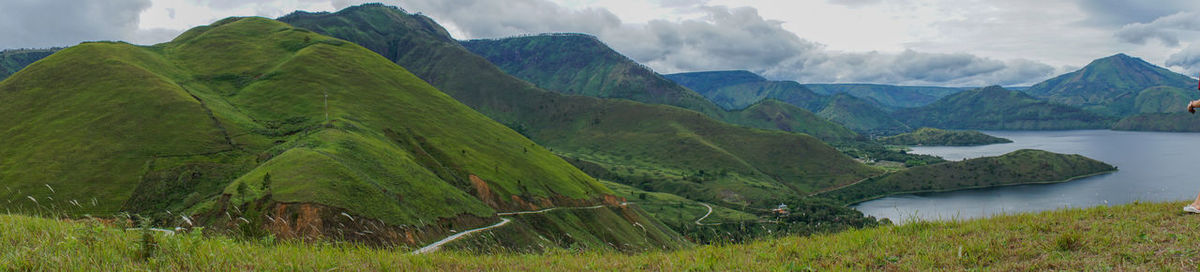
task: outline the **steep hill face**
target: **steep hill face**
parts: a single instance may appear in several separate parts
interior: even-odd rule
[[[0,51],[0,82],[14,73],[35,62],[52,54],[61,49],[57,48],[50,49],[36,49],[14,50],[8,50]]]
[[[943,97],[966,90],[964,88],[884,85],[878,84],[805,84],[806,87],[819,94],[830,95],[841,93],[845,93],[860,98],[867,99],[879,102],[886,109],[909,108],[927,105]]]
[[[606,98],[620,98],[647,103],[671,105],[698,111],[713,116],[721,116],[724,112],[702,96],[667,79],[610,48],[595,37],[584,34],[542,34],[542,35],[497,39],[473,40],[460,42],[466,49],[485,58],[502,70],[511,75],[534,84],[543,89],[569,94]]]
[[[0,145],[0,182],[8,189],[0,193],[12,210],[38,210],[55,206],[68,213],[100,215],[126,211],[152,217],[162,223],[181,222],[181,215],[192,215],[199,224],[246,233],[272,233],[280,237],[328,237],[416,245],[439,239],[451,231],[498,223],[497,212],[533,210],[561,206],[609,205],[594,212],[654,228],[659,224],[621,206],[610,190],[544,148],[453,99],[392,62],[360,46],[263,18],[230,18],[186,32],[170,42],[144,48],[122,43],[86,43],[58,52],[0,82],[0,112],[0,135],[8,144]],[[656,248],[679,246],[677,234],[660,233],[637,238],[631,247]],[[602,232],[575,232],[590,237],[611,236]],[[530,230],[554,231],[555,226],[532,226]]]
[[[1162,86],[1190,89],[1198,84],[1195,80],[1149,63],[1143,60],[1123,54],[1115,55],[1095,60],[1079,70],[1050,79],[1030,87],[1026,92],[1038,97],[1047,99],[1053,102],[1082,107],[1095,112],[1115,116],[1124,116],[1139,112],[1134,109],[1135,99],[1140,91],[1151,87]]]
[[[765,131],[726,124],[697,112],[671,106],[645,104],[626,100],[564,95],[544,90],[505,73],[485,59],[465,49],[428,18],[381,5],[363,5],[332,13],[295,13],[280,19],[294,25],[359,43],[409,69],[441,90],[490,117],[511,127],[562,155],[594,163],[616,175],[612,180],[660,192],[667,192],[712,203],[763,206],[807,192],[851,182],[878,172],[856,162],[812,136],[777,131]]]
[[[942,98],[936,102],[923,107],[896,111],[897,118],[912,126],[961,129],[999,129],[1030,130],[1106,128],[1113,122],[1112,118],[1103,116],[1073,107],[1041,101],[1021,92],[1007,90],[998,86],[993,86],[962,92]]]

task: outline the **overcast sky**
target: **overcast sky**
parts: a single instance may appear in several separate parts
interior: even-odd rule
[[[332,11],[363,2],[381,2],[433,17],[459,39],[492,38],[543,32],[580,32],[596,35],[615,49],[663,73],[735,69],[750,70],[778,80],[795,80],[803,83],[848,82],[943,86],[1028,85],[1083,66],[1092,60],[1122,52],[1191,76],[1200,71],[1200,43],[1192,43],[1200,35],[1200,0],[1133,1],[1107,0],[759,0],[404,0],[369,1],[345,0],[5,0],[0,1],[0,48],[34,48],[71,45],[90,40],[123,40],[141,44],[165,42],[187,29],[230,16],[260,16],[275,18],[295,10]]]

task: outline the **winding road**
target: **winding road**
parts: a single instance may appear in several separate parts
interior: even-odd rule
[[[437,251],[443,245],[476,232],[484,231],[503,226],[512,221],[512,218],[502,217],[500,222],[496,224],[484,227],[468,230],[452,235],[414,251],[412,254],[422,254]],[[497,216],[505,216],[529,214],[543,213],[560,209],[595,209],[604,207],[604,205],[595,205],[597,206],[581,207],[556,207],[533,211],[506,212],[502,213],[496,213]],[[621,204],[622,207],[629,203],[627,202]]]
[[[708,209],[706,214],[695,221],[695,224],[700,225],[720,225],[720,223],[701,223],[701,221],[707,218],[713,212],[713,208],[708,204],[704,203],[699,203],[704,206]]]

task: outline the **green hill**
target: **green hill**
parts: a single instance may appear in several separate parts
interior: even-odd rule
[[[1197,92],[1168,86],[1156,86],[1140,91],[1135,99],[1134,110],[1136,114],[1123,118],[1112,127],[1116,130],[1151,131],[1186,132],[1195,132],[1200,131],[1200,118],[1187,112],[1185,106],[1191,101],[1198,98]]]
[[[614,175],[603,178],[649,191],[664,192],[719,205],[748,205],[761,207],[808,192],[843,184],[873,175],[879,171],[858,163],[817,139],[807,135],[747,128],[726,124],[694,111],[671,106],[645,104],[627,100],[565,95],[544,90],[507,74],[483,58],[470,52],[455,41],[439,26],[427,17],[409,14],[398,8],[371,4],[344,9],[336,13],[294,13],[279,19],[294,25],[361,44],[403,66],[451,96],[564,156],[592,163]]]
[[[859,137],[854,131],[809,111],[784,102],[773,99],[766,99],[740,110],[730,111],[725,118],[728,122],[757,128],[774,129],[791,132],[801,132],[829,142],[853,140]]]
[[[0,214],[0,236],[14,238],[0,240],[0,249],[10,252],[0,264],[0,269],[22,271],[142,270],[165,271],[190,270],[334,270],[350,267],[360,270],[465,271],[489,270],[616,271],[647,270],[674,271],[722,271],[887,270],[910,271],[964,270],[1030,271],[1049,270],[1183,271],[1196,269],[1194,246],[1200,242],[1200,236],[1187,234],[1199,231],[1196,215],[1179,212],[1185,202],[1147,203],[1135,202],[1130,204],[1007,215],[953,222],[918,222],[807,236],[795,236],[755,241],[751,243],[705,246],[679,251],[660,251],[632,254],[602,251],[555,250],[544,254],[518,254],[508,253],[484,255],[462,252],[436,252],[432,254],[414,255],[401,251],[340,244],[273,243],[196,235],[153,235],[157,248],[149,258],[141,259],[140,235],[90,221],[72,222]]]
[[[769,81],[765,78],[752,72],[744,70],[729,70],[727,71],[710,71],[679,73],[663,75],[663,77],[701,93],[708,93],[720,88],[747,83]]]
[[[563,93],[605,98],[622,98],[646,103],[672,105],[701,112],[719,118],[724,112],[704,97],[665,78],[612,49],[593,36],[582,34],[543,34],[500,39],[485,39],[460,42],[466,49],[485,58],[502,70],[511,75],[534,84],[543,89]]]
[[[1140,131],[1190,132],[1200,132],[1200,119],[1197,115],[1184,112],[1175,112],[1173,113],[1148,113],[1133,115],[1122,119],[1115,124],[1111,129],[1115,130]]]
[[[815,112],[820,116],[857,132],[868,134],[893,134],[911,131],[908,126],[892,118],[889,113],[883,110],[881,105],[873,101],[843,94],[825,95],[817,94],[803,85],[793,81],[769,81],[748,71],[714,71],[674,74],[665,76],[687,87],[692,88],[719,105],[728,109],[741,109],[767,99],[777,100]]]
[[[867,101],[847,94],[835,94],[829,98],[827,103],[817,114],[837,123],[842,124],[851,129],[875,135],[889,135],[911,131],[911,127],[893,118],[891,113],[886,112]]]
[[[917,145],[946,146],[964,146],[983,145],[1001,143],[1011,143],[1012,141],[1008,139],[996,137],[976,131],[947,130],[932,128],[921,128],[916,131],[877,139],[882,143],[894,145],[906,145],[910,146]]]
[[[1052,102],[1081,107],[1098,113],[1121,117],[1141,112],[1134,107],[1136,98],[1142,90],[1157,86],[1166,86],[1185,89],[1190,89],[1197,85],[1196,80],[1146,62],[1141,59],[1122,54],[1111,56],[1095,60],[1079,70],[1044,81],[1029,88],[1026,92],[1038,97],[1047,99]]]
[[[987,157],[915,167],[878,177],[873,177],[846,187],[821,194],[821,196],[850,203],[855,203],[891,195],[926,192],[937,192],[1011,185],[1064,182],[1083,177],[1115,171],[1116,167],[1079,155],[1067,155],[1038,150],[1023,149],[994,157]]]
[[[421,245],[459,230],[498,223],[497,212],[535,210],[549,207],[607,205],[589,212],[593,217],[542,226],[518,221],[513,231],[539,231],[574,234],[577,242],[549,246],[611,247],[622,249],[671,248],[687,245],[673,232],[637,232],[635,236],[614,228],[590,229],[586,226],[619,224],[661,228],[659,222],[637,215],[638,211],[621,205],[611,190],[532,141],[460,103],[390,61],[360,46],[263,18],[231,18],[187,31],[169,43],[143,47],[120,43],[87,43],[63,50],[32,65],[0,83],[1,113],[0,134],[9,144],[0,146],[0,180],[6,189],[1,195],[11,210],[64,212],[75,215],[108,215],[124,211],[152,217],[161,225],[178,225],[186,214],[205,226],[253,235],[269,233],[281,238],[331,238],[400,245]],[[575,215],[549,214],[536,216],[548,220]]]
[[[951,129],[1032,130],[1079,129],[1091,129],[1108,128],[1113,121],[1111,118],[1072,107],[1039,100],[1019,91],[1010,91],[997,86],[983,88],[965,91],[945,97],[931,104],[922,107],[898,110],[895,114],[896,118],[912,126]]]
[[[1138,114],[1145,113],[1177,113],[1186,111],[1186,105],[1193,100],[1200,98],[1200,93],[1194,90],[1183,89],[1165,86],[1155,86],[1139,91],[1134,101],[1133,112]]]
[[[888,109],[909,108],[927,105],[943,97],[966,90],[962,88],[917,86],[904,86],[873,84],[805,84],[806,87],[819,94],[830,95],[844,93],[861,98],[876,101]]]
[[[617,52],[592,36],[581,34],[543,34],[501,39],[475,40],[460,42],[464,47],[485,58],[509,74],[532,83],[543,89],[564,93],[606,98],[621,98],[645,103],[671,105],[698,111],[718,120],[756,128],[806,133],[827,141],[843,141],[855,138],[856,134],[836,124],[817,118],[807,110],[784,103],[758,103],[764,99],[759,97],[725,109],[735,109],[739,111],[728,112],[701,95],[662,76]]]
[[[62,48],[52,48],[50,49],[34,49],[8,50],[0,51],[0,82],[14,73],[35,62],[50,55]]]

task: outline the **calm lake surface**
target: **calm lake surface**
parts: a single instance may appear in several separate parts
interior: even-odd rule
[[[1000,155],[1020,149],[1040,149],[1058,153],[1079,154],[1117,166],[1119,172],[1058,184],[1028,185],[938,193],[899,195],[862,203],[852,206],[866,214],[900,223],[915,219],[928,220],[957,220],[984,217],[996,214],[1041,211],[1069,207],[1089,207],[1101,205],[1115,205],[1139,201],[1159,202],[1194,199],[1200,190],[1200,155],[1200,137],[1200,133],[1134,132],[1102,130],[1078,130],[1074,131],[984,131],[988,134],[1013,140],[1013,143],[970,147],[914,147],[912,153],[937,155],[949,160]]]

